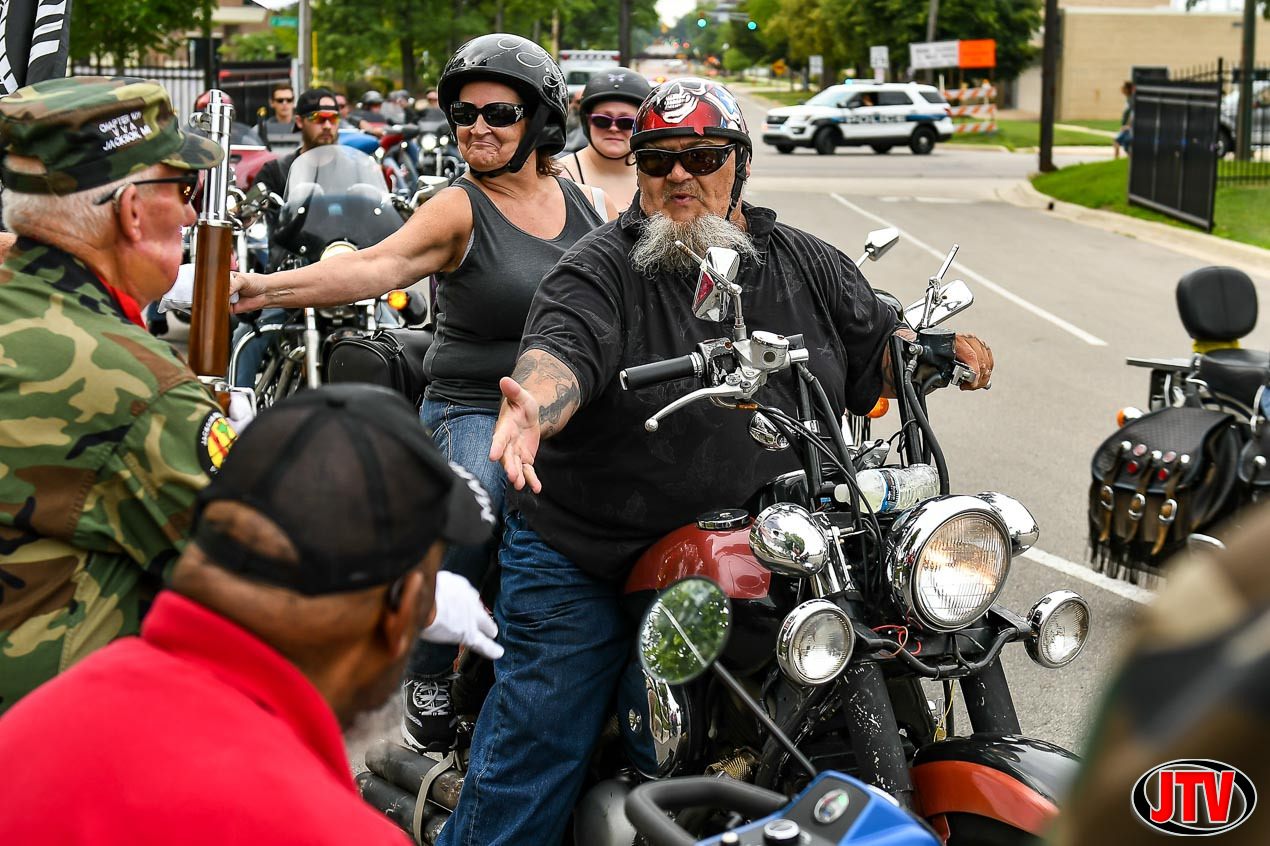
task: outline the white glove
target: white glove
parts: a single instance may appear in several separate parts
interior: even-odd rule
[[[237,435],[241,436],[245,428],[254,420],[256,413],[253,390],[248,388],[232,388],[231,393],[228,412],[226,416]]]
[[[478,591],[462,576],[443,570],[437,573],[434,601],[435,607],[434,621],[420,633],[420,639],[428,642],[460,644],[474,650],[482,656],[495,660],[503,656],[504,648],[492,639],[497,636],[497,626],[483,606]]]
[[[184,264],[179,267],[177,277],[171,288],[159,301],[158,310],[161,314],[173,310],[189,312],[193,309],[194,289],[194,274],[195,266],[191,264]],[[239,296],[235,293],[230,295],[230,303],[235,303]]]
[[[163,313],[171,310],[190,311],[193,305],[194,275],[194,264],[184,264],[179,267],[177,277],[171,289],[159,301],[158,312]]]

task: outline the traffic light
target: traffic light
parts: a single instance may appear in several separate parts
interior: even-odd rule
[[[754,20],[749,20],[746,25],[747,29],[751,31],[754,31],[758,29],[758,25]]]
[[[707,20],[706,16],[704,12],[699,12],[698,15],[697,26],[700,28],[705,28],[707,25]]]

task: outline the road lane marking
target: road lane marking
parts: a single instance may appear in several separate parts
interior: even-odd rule
[[[1155,597],[1154,591],[1117,579],[1111,578],[1088,567],[1040,550],[1033,548],[1023,553],[1024,557],[1053,570],[1079,579],[1129,600],[1141,604],[1149,604]]]
[[[959,261],[954,261],[953,265],[960,273],[1017,305],[1092,346],[1107,346],[1106,342],[1063,319],[1023,298],[967,267]],[[852,203],[837,193],[830,193],[832,198],[849,209],[886,227],[893,227],[900,230],[906,240],[940,260],[944,258],[948,251],[939,251],[892,223]]]

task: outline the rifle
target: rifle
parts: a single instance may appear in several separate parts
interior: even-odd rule
[[[228,210],[231,133],[234,109],[220,90],[212,89],[205,110],[192,116],[191,122],[225,151],[221,163],[208,170],[204,182],[202,208],[195,228],[194,249],[195,274],[189,345],[189,362],[194,374],[225,379],[229,360],[229,304],[231,259],[233,247],[234,229]]]

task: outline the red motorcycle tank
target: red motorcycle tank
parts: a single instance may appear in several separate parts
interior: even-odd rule
[[[705,514],[695,522],[673,531],[654,544],[639,557],[627,580],[624,591],[628,594],[644,591],[659,591],[689,576],[704,576],[719,585],[732,600],[762,600],[768,596],[772,573],[754,557],[749,545],[750,515],[738,509]]]

